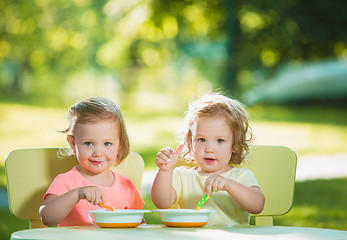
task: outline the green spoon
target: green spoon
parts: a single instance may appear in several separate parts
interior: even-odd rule
[[[195,210],[199,211],[202,205],[209,199],[213,192],[213,190],[211,190],[211,195],[206,194],[203,198],[203,199],[200,200],[197,206],[197,209]]]

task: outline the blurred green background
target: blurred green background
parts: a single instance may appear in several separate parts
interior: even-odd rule
[[[255,144],[275,144],[289,146],[297,152],[299,160],[304,156],[347,154],[347,62],[346,1],[252,0],[241,1],[233,0],[166,0],[69,0],[46,1],[42,0],[1,0],[0,5],[0,190],[0,213],[0,237],[8,238],[13,231],[27,228],[27,222],[15,219],[8,211],[5,188],[4,159],[9,152],[18,148],[66,146],[65,136],[55,130],[65,128],[65,112],[69,106],[88,96],[101,95],[113,99],[122,109],[131,140],[131,149],[144,156],[146,171],[155,169],[154,158],[158,150],[168,145],[175,147],[179,141],[179,132],[189,100],[196,95],[219,89],[247,104],[256,138]],[[275,218],[275,224],[282,225],[323,227],[347,230],[347,211],[343,200],[347,198],[347,178],[321,179],[297,182],[293,209],[286,216]],[[147,222],[159,222],[158,215],[148,215]],[[147,208],[154,208],[149,197],[145,195]]]

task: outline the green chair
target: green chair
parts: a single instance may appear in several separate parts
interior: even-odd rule
[[[297,159],[296,153],[290,148],[283,146],[259,146],[252,146],[248,156],[242,167],[250,169],[256,177],[261,188],[265,196],[265,205],[263,211],[259,214],[255,214],[255,225],[273,225],[273,216],[283,215],[290,211],[293,202]]]
[[[7,181],[7,190],[9,202],[9,209],[13,215],[21,219],[28,219],[30,222],[30,228],[46,227],[41,222],[39,215],[39,208],[42,204],[43,196],[50,184],[57,175],[69,171],[78,163],[75,157],[59,157],[60,148],[36,148],[34,149],[20,149],[12,151],[7,157],[5,163],[5,169]],[[139,193],[141,189],[144,164],[142,157],[138,154],[134,152],[130,152],[128,156],[120,165],[116,166],[113,170],[131,179]]]

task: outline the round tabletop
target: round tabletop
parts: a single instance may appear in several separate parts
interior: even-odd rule
[[[240,239],[279,239],[283,240],[290,239],[302,240],[339,239],[347,239],[347,231],[317,228],[294,227],[276,226],[239,226],[223,227],[207,226],[200,228],[173,228],[160,225],[143,224],[135,228],[112,228],[88,227],[56,227],[24,230],[15,232],[11,235],[11,239],[37,239],[35,240],[47,239],[51,240],[58,239],[74,240],[79,239],[87,240],[92,239],[136,239],[147,240],[163,239],[167,240],[185,238],[183,239],[209,240],[218,238],[218,240],[227,239],[237,240]]]

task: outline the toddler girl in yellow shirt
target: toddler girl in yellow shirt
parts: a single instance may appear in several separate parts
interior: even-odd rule
[[[213,196],[204,204],[203,208],[214,209],[218,211],[211,213],[209,224],[219,225],[240,224],[249,224],[250,213],[255,214],[260,213],[264,206],[265,198],[254,175],[250,170],[236,167],[243,161],[248,151],[252,135],[249,125],[248,115],[242,104],[238,101],[216,93],[211,93],[191,102],[185,119],[184,143],[174,150],[170,147],[161,149],[154,160],[159,169],[152,186],[151,196],[153,203],[159,208],[165,208],[176,207],[188,209],[196,209],[198,201],[206,194],[210,194],[213,189]],[[184,148],[186,148],[184,157],[196,162],[196,167],[183,166],[174,168]]]

